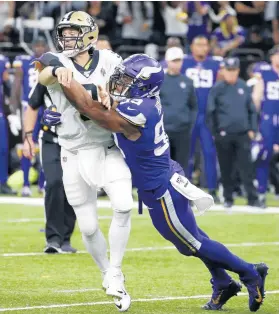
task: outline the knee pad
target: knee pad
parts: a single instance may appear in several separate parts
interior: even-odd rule
[[[114,210],[127,212],[128,211],[132,209],[133,205],[132,188],[132,184],[130,179],[121,179],[123,180],[118,180],[111,182],[107,184],[106,185],[104,189],[108,195],[111,202],[111,205]]]
[[[131,219],[131,210],[127,211],[122,211],[114,210],[113,215],[113,221],[118,225],[116,226],[123,227],[128,227],[130,225]]]
[[[97,209],[96,205],[92,202],[87,202],[81,205],[73,207],[75,212],[78,223],[79,228],[82,234],[86,236],[88,236],[92,235],[96,232],[98,228]]]

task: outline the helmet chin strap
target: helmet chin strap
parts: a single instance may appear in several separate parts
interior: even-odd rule
[[[89,50],[90,48],[94,47],[94,45],[90,45],[81,50],[77,48],[72,49],[70,50],[66,50],[62,51],[63,55],[69,58],[72,58],[78,55],[79,54]]]

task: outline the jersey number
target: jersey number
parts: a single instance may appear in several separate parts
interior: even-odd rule
[[[268,82],[267,85],[267,99],[272,100],[279,100],[279,82]]]
[[[93,84],[84,84],[83,86],[87,91],[93,100],[97,100],[98,99],[97,90],[96,86]],[[85,116],[81,114],[80,116],[83,121],[86,121],[91,120]]]
[[[195,89],[196,88],[211,88],[213,85],[213,74],[212,70],[208,69],[201,69],[201,70],[194,68],[188,68],[185,73],[187,77],[191,78],[193,81]]]
[[[154,151],[155,156],[161,156],[169,147],[169,140],[167,135],[164,129],[163,120],[163,115],[161,119],[156,125],[155,128],[155,134],[154,143],[159,145]]]

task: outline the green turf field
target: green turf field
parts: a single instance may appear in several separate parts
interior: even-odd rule
[[[84,249],[77,227],[72,243],[81,253],[73,255],[44,255],[42,251],[44,246],[44,234],[40,231],[44,226],[43,207],[0,204],[0,226],[1,230],[0,243],[0,312],[27,313],[98,313],[119,313],[101,289],[101,280],[100,275],[90,256],[84,253]],[[211,290],[209,273],[197,259],[183,257],[174,250],[171,245],[159,236],[151,224],[147,211],[140,217],[134,209],[131,236],[124,262],[123,270],[126,276],[126,287],[133,299],[132,305],[129,312],[136,314],[160,314],[205,313],[199,308],[208,300]],[[254,214],[236,213],[230,215],[224,212],[213,212],[197,218],[199,225],[212,237],[223,242],[230,247],[233,252],[251,262],[265,261],[270,268],[266,286],[268,293],[259,313],[279,314],[279,214]],[[245,286],[242,290],[244,294],[234,298],[224,307],[227,313],[244,314],[249,312]],[[111,213],[111,209],[99,209],[100,227],[107,235]]]

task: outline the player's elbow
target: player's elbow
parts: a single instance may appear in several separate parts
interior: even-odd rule
[[[57,79],[52,75],[52,67],[46,67],[46,68],[42,70],[39,74],[38,80],[41,85],[47,86],[55,83]]]

